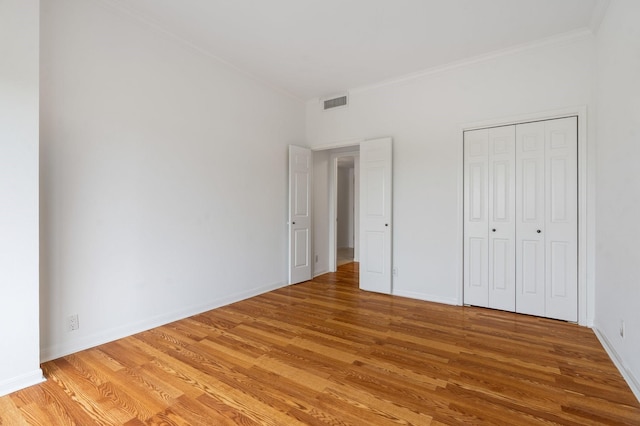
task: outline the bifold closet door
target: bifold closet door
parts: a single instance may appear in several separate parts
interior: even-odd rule
[[[489,129],[489,205],[488,220],[489,264],[488,268],[489,278],[489,308],[511,311],[515,310],[515,157],[515,126],[506,126]]]
[[[577,320],[577,117],[558,119],[464,132],[464,304],[486,307],[572,321]]]
[[[516,312],[577,322],[577,117],[566,118],[523,124],[516,127]]]
[[[464,132],[464,237],[464,270],[463,274],[464,284],[464,304],[487,307],[489,302],[488,281],[488,172],[489,165],[488,154],[488,142],[489,136],[488,129]]]
[[[465,132],[464,148],[465,152],[465,231],[464,275],[465,281],[464,303],[504,310],[515,311],[515,130],[514,126],[501,127]]]

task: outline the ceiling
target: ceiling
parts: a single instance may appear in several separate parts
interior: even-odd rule
[[[474,57],[566,33],[596,28],[609,0],[179,0],[106,0],[111,3],[214,56],[251,76],[302,99],[322,97],[400,77]]]

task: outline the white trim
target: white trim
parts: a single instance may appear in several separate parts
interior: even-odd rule
[[[462,130],[456,129],[456,135],[451,140],[460,140],[456,145],[458,150],[457,156],[461,160],[458,166],[457,181],[457,226],[456,231],[457,251],[457,264],[460,266],[457,268],[456,305],[462,306],[464,303],[463,297],[464,285],[464,201],[464,126]]]
[[[626,367],[622,357],[620,357],[605,335],[597,327],[592,327],[592,329],[605,350],[629,386],[636,398],[640,401],[640,381],[634,376],[632,371]]]
[[[534,113],[521,114],[512,116],[495,119],[491,119],[468,123],[459,126],[465,131],[491,127],[503,126],[516,124],[520,124],[533,121],[540,121],[544,120],[555,119],[572,116],[578,116],[580,121],[581,115],[586,115],[586,106],[575,106],[571,107],[545,111]]]
[[[328,182],[329,190],[329,207],[328,211],[329,217],[329,225],[328,246],[329,252],[328,256],[329,264],[328,263],[329,272],[337,272],[337,249],[336,245],[337,235],[337,228],[336,224],[337,216],[337,166],[338,154],[331,154],[329,163],[330,169]]]
[[[593,325],[593,313],[588,309],[595,293],[593,280],[594,274],[594,264],[586,262],[595,248],[589,230],[593,230],[590,222],[595,216],[594,189],[587,186],[588,178],[595,170],[589,167],[590,153],[595,152],[594,147],[587,137],[587,106],[574,106],[554,110],[518,115],[507,117],[463,124],[459,126],[458,134],[460,151],[462,154],[463,132],[476,129],[552,119],[573,116],[578,116],[578,324],[585,326]],[[459,154],[460,159],[458,177],[458,249],[460,258],[459,263],[458,296],[457,301],[459,305],[463,304],[463,293],[464,286],[462,273],[463,265],[462,251],[463,247],[463,220],[464,220],[462,187],[463,183],[463,155]]]
[[[205,312],[287,286],[286,281],[274,284],[258,287],[228,296],[216,299],[204,304],[194,305],[190,307],[165,314],[160,315],[131,324],[124,326],[114,328],[80,338],[71,342],[55,345],[41,349],[41,361],[44,362],[55,359],[109,342],[126,337],[185,318]]]
[[[350,139],[332,142],[324,145],[317,146],[311,147],[311,151],[323,151],[336,149],[350,147],[354,147],[358,146],[359,147],[361,143],[365,141],[365,139],[359,138],[353,138],[355,139]]]
[[[456,298],[443,297],[429,294],[410,291],[402,290],[398,290],[394,289],[392,293],[393,296],[404,297],[428,302],[444,304],[449,305],[458,305]]]
[[[16,391],[38,384],[45,382],[46,380],[43,376],[42,370],[38,367],[37,369],[19,376],[11,378],[0,383],[0,397],[4,396]]]

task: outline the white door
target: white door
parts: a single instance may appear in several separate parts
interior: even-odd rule
[[[311,169],[312,165],[311,149],[290,145],[289,150],[289,275],[288,279],[289,285],[305,281],[311,280]]]
[[[387,138],[364,141],[360,146],[360,276],[360,288],[364,290],[390,294],[392,290],[391,255],[392,235],[391,231],[392,223],[392,138]]]
[[[488,307],[496,309],[514,311],[515,307],[515,126],[505,126],[488,129],[489,148],[488,207],[488,226],[489,230],[488,267]]]
[[[516,220],[517,224],[516,241],[516,289],[517,293],[516,312],[539,316],[545,316],[545,240],[546,232],[542,233],[545,223],[545,122],[535,122],[516,126],[516,161],[518,169],[516,180],[517,193],[516,198]]]
[[[465,217],[464,232],[464,303],[473,305],[513,311],[515,307],[515,182],[514,174],[515,160],[515,126],[493,128],[470,131],[464,133],[465,178],[464,183],[464,213]]]
[[[464,303],[577,322],[577,117],[559,119],[464,132]]]
[[[485,307],[489,307],[488,274],[488,213],[489,209],[488,192],[488,157],[489,135],[488,128],[464,132],[464,257],[464,304]]]
[[[545,295],[545,316],[570,321],[577,321],[577,208],[577,117],[545,121],[545,178],[546,218],[544,227],[541,231],[545,239],[546,282]]]

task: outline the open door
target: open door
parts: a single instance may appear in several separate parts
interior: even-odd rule
[[[360,288],[364,290],[392,294],[392,261],[391,257],[392,235],[392,138],[387,138],[364,141],[360,145],[360,282]]]
[[[290,145],[289,150],[289,270],[288,283],[293,284],[306,281],[311,279],[311,172],[312,163],[311,149]]]

